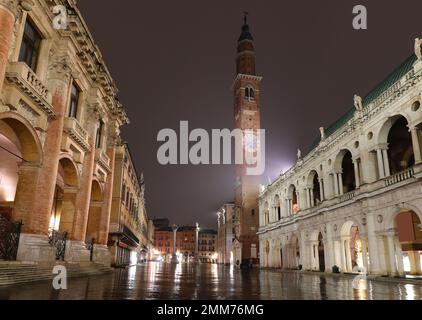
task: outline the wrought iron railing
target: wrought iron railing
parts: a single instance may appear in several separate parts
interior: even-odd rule
[[[56,251],[56,260],[64,261],[65,257],[66,242],[68,234],[69,233],[65,232],[61,233],[56,230],[50,230],[49,233],[49,244],[54,247],[55,247]]]
[[[18,248],[21,230],[22,222],[14,222],[2,215],[0,215],[0,260],[14,261],[17,257]]]

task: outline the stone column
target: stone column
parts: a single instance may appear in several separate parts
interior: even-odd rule
[[[32,213],[33,204],[35,203],[35,195],[34,191],[36,186],[40,164],[38,163],[23,162],[19,164],[18,173],[18,180],[14,203],[13,216],[13,221],[22,221],[23,226],[28,226],[30,222],[30,218]],[[23,231],[26,229],[23,227]]]
[[[389,177],[391,175],[390,170],[389,164],[388,153],[387,149],[384,149],[382,150],[383,154],[384,165],[385,173],[386,177]]]
[[[398,272],[396,261],[395,238],[396,236],[395,231],[390,231],[386,233],[387,239],[388,250],[389,266],[389,275],[392,276],[396,276]]]
[[[381,179],[385,178],[384,163],[383,159],[382,150],[383,149],[379,148],[377,150],[377,159],[378,163],[379,175],[380,179]]]
[[[36,186],[33,191],[37,198],[34,204],[33,211],[28,225],[24,226],[21,236],[20,245],[18,252],[18,260],[33,261],[37,261],[54,260],[54,253],[55,249],[48,244],[48,229],[54,197],[59,161],[60,148],[62,139],[65,111],[70,82],[70,75],[71,71],[68,65],[68,57],[66,55],[55,57],[49,66],[48,79],[48,85],[53,95],[52,104],[57,117],[49,123],[44,144],[43,162],[39,170],[38,178]]]
[[[368,255],[367,246],[368,241],[366,236],[362,235],[360,236],[361,238],[362,252],[362,256],[363,266],[368,274],[369,273],[370,273],[368,261]]]
[[[357,159],[353,161],[354,165],[355,176],[355,180],[356,188],[359,188],[360,186],[360,175],[359,171],[360,171],[358,160],[359,159]]]
[[[66,254],[71,261],[90,261],[90,254],[86,247],[86,235],[91,199],[91,192],[93,176],[95,165],[95,141],[98,119],[98,114],[94,107],[89,106],[88,117],[87,121],[88,127],[88,141],[90,146],[90,150],[84,154],[82,173],[80,179],[80,187],[76,197],[76,208],[72,231],[69,242],[67,243]]]
[[[314,191],[312,187],[310,190],[310,206],[311,208],[315,206],[315,204]]]
[[[0,0],[0,59],[0,93],[1,93],[4,80],[5,76],[6,68],[8,64],[9,50],[10,52],[13,36],[13,30],[15,21],[18,14],[19,6],[17,0]]]
[[[350,243],[351,239],[351,237],[347,237],[346,239],[345,237],[346,255],[346,262],[347,270],[348,272],[352,272],[353,267],[352,266],[351,249]]]
[[[176,251],[176,244],[177,236],[176,238],[178,227],[178,226],[174,224],[172,227],[173,233],[173,252],[171,261],[172,263],[177,264],[178,262]]]
[[[333,177],[334,186],[335,196],[337,196],[339,195],[339,190],[338,175],[339,174],[335,173],[332,175]]]
[[[397,236],[395,236],[395,243],[394,243],[396,251],[397,263],[397,267],[398,275],[403,277],[404,276],[405,276],[403,259],[403,255],[401,247],[401,244]]]
[[[345,242],[345,238],[341,238],[340,244],[341,256],[340,254],[341,260],[341,272],[344,272],[342,273],[349,271],[347,270],[346,253]]]
[[[343,195],[344,194],[344,190],[343,183],[342,173],[338,173],[338,179],[339,187],[339,191],[340,195]]]
[[[416,127],[412,127],[411,130],[412,141],[415,159],[415,164],[419,164],[422,163],[421,146],[420,147],[419,134],[419,129]]]
[[[200,262],[199,255],[199,244],[198,246],[199,238],[199,232],[200,230],[199,223],[196,223],[195,234],[195,262]]]
[[[99,226],[98,240],[94,246],[94,261],[102,263],[106,265],[110,265],[110,260],[111,256],[107,246],[109,230],[111,210],[113,185],[114,179],[115,156],[116,152],[115,142],[115,137],[111,137],[111,141],[109,141],[109,146],[107,150],[107,154],[110,160],[110,171],[107,176],[107,179],[105,185],[103,197],[103,205],[101,211],[101,216]]]
[[[325,200],[325,196],[324,187],[323,179],[319,179],[320,192],[321,202]]]
[[[421,266],[420,255],[418,251],[409,251],[408,254],[410,266],[410,273],[413,275],[420,275],[421,273]]]

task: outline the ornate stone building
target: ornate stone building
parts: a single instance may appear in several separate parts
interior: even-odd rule
[[[227,203],[220,208],[218,212],[217,246],[218,263],[226,265],[232,265],[236,263],[235,256],[240,256],[240,253],[234,252],[233,244],[238,236],[239,228],[239,223],[238,218],[235,213],[235,207],[234,203]]]
[[[146,259],[148,248],[148,219],[146,211],[144,194],[145,190],[143,175],[138,176],[130,151],[129,146],[125,142],[116,147],[113,196],[110,223],[109,247],[112,254],[112,264],[120,266],[137,263],[137,261]]]
[[[283,174],[262,192],[260,199],[260,227],[259,231],[261,262],[261,267],[286,268],[336,272],[338,267],[341,272],[355,272],[364,267],[369,274],[394,276],[408,274],[421,274],[422,230],[422,163],[421,146],[422,110],[421,106],[422,78],[422,65],[420,47],[416,45],[416,55],[412,55],[407,59],[372,91],[362,99],[356,94],[353,108],[328,129],[321,128],[321,137],[313,146],[309,154],[302,158],[299,151],[299,158],[295,166]]]
[[[209,229],[200,229],[198,236],[198,253],[200,262],[207,263],[217,263],[217,231]]]
[[[255,66],[255,51],[252,36],[245,16],[244,23],[241,34],[238,40],[236,64],[236,77],[233,84],[234,104],[234,125],[235,129],[240,129],[244,134],[244,139],[245,143],[243,147],[244,160],[249,155],[256,154],[260,152],[258,141],[257,133],[260,128],[260,84],[262,77],[256,75]],[[237,256],[235,257],[236,261],[248,263],[251,261],[257,264],[259,255],[258,250],[258,241],[257,233],[259,225],[258,202],[260,177],[255,175],[248,175],[248,169],[254,166],[245,163],[236,165],[236,171],[235,194],[234,200],[236,213],[239,217],[239,236],[235,240],[234,245]]]
[[[119,128],[128,123],[127,117],[116,96],[118,91],[105,65],[101,55],[74,1],[54,0],[0,0],[0,204],[0,212],[3,221],[23,222],[16,259],[22,261],[53,261],[58,258],[74,262],[93,261],[110,264],[110,255],[107,245],[111,209],[116,147],[120,143]],[[54,16],[52,8],[56,5],[65,5],[67,12],[67,28],[59,30],[52,27]],[[95,243],[92,252],[88,251],[87,244],[94,237]]]

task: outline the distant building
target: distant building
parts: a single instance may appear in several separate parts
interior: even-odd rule
[[[176,254],[183,256],[183,261],[187,261],[188,257],[193,257],[195,253],[195,240],[196,234],[195,227],[191,226],[182,226],[178,228],[176,236]],[[155,229],[154,240],[154,245],[155,249],[160,256],[170,262],[174,249],[174,240],[173,231],[171,227],[162,227]]]
[[[199,231],[198,240],[198,248],[199,258],[201,262],[206,263],[217,263],[217,250],[216,252],[217,244],[217,231],[208,229],[204,229]]]
[[[218,257],[217,259],[219,264],[223,264],[227,265],[236,263],[233,245],[236,238],[236,232],[239,228],[239,222],[235,215],[235,207],[234,203],[228,203],[223,205],[220,209],[218,213],[217,247],[216,249]]]
[[[117,266],[133,264],[146,259],[148,248],[148,220],[145,208],[144,193],[144,184],[143,177],[138,176],[127,144],[123,143],[117,147],[115,165],[112,207],[110,221],[110,228],[108,244],[112,255],[112,264]]]

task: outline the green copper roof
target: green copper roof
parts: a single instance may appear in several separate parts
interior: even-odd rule
[[[408,58],[397,68],[388,76],[374,89],[363,99],[363,103],[364,107],[368,106],[372,102],[375,100],[397,82],[401,78],[411,70],[413,66],[417,59],[416,55],[413,54]],[[355,107],[353,106],[347,113],[327,128],[325,129],[325,133],[327,138],[333,134],[343,126],[350,120],[354,117]],[[311,146],[310,152],[319,145],[320,140],[318,137]]]
[[[249,40],[253,41],[253,38],[249,30],[249,26],[248,24],[244,24],[242,27],[242,32],[238,40],[238,42],[240,42],[244,40]]]

